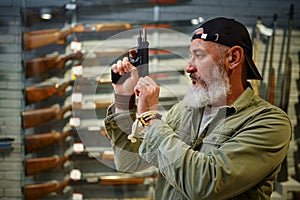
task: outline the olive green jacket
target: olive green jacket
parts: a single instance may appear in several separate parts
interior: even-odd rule
[[[105,124],[107,131],[115,152],[115,162],[118,170],[132,172],[145,169],[151,165],[156,167],[159,171],[155,195],[156,200],[180,200],[189,199],[193,200],[206,199],[239,199],[244,200],[251,199],[255,200],[264,199],[270,199],[275,178],[280,169],[280,165],[287,152],[291,135],[291,125],[286,113],[255,95],[249,86],[244,93],[230,106],[221,109],[206,130],[206,136],[203,140],[197,135],[201,121],[203,109],[190,108],[182,102],[175,105],[168,113],[165,120],[154,120],[142,133],[144,138],[136,143],[131,144],[127,137],[131,130],[131,125],[135,117],[135,110],[113,114],[113,106],[109,108]]]

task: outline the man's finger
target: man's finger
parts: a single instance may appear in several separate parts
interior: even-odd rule
[[[133,67],[131,63],[129,61],[128,57],[124,57],[122,61],[122,65],[123,65],[124,72],[127,72],[131,71],[132,67]]]
[[[119,60],[117,62],[117,69],[119,74],[122,75],[124,74],[124,70],[123,67],[122,62],[123,61]]]
[[[136,67],[132,67],[131,72],[131,74],[132,78],[136,80],[139,79],[138,71]]]
[[[111,70],[115,73],[118,73],[117,64],[113,64],[111,69],[113,69]]]

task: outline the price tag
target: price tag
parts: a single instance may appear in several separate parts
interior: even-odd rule
[[[71,117],[69,122],[70,124],[70,126],[77,127],[81,126],[80,125],[80,118],[78,117]]]
[[[82,93],[76,92],[73,93],[71,98],[73,103],[81,103],[83,98],[83,97]]]
[[[77,6],[75,3],[67,3],[65,6],[66,9],[69,10],[75,10]]]
[[[90,131],[100,131],[101,130],[99,126],[89,126],[88,129]]]
[[[74,180],[80,180],[81,178],[81,174],[80,170],[76,169],[73,169],[70,173],[70,178]]]
[[[82,43],[79,41],[74,41],[76,40],[72,41],[70,45],[70,49],[75,52],[81,51],[82,47]]]
[[[99,181],[98,177],[89,177],[88,179],[87,177],[87,182],[90,183],[97,183]]]
[[[73,146],[73,151],[77,153],[80,153],[84,151],[84,145],[81,143],[74,143]]]
[[[72,200],[82,200],[83,198],[83,194],[81,193],[73,193],[72,198]]]
[[[83,69],[82,65],[77,65],[79,66],[73,66],[72,69],[72,74],[78,76],[82,76],[83,74]]]

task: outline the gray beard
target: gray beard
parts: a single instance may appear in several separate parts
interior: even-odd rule
[[[211,74],[210,79],[205,81],[207,88],[205,88],[201,86],[196,86],[192,85],[192,86],[187,93],[183,99],[183,101],[185,104],[195,108],[200,108],[204,107],[208,105],[215,105],[213,104],[222,105],[226,105],[226,98],[227,94],[230,90],[230,86],[228,77],[226,73],[222,70],[218,70],[222,68],[218,67],[214,67],[214,69]]]

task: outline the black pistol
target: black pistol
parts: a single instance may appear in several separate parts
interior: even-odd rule
[[[137,40],[137,48],[136,55],[132,55],[129,51],[128,56],[130,62],[133,66],[137,67],[139,76],[140,77],[148,76],[149,74],[149,70],[148,66],[149,60],[149,44],[147,40],[147,36],[146,29],[141,29],[139,32],[139,36]],[[112,83],[117,84],[122,84],[129,76],[130,78],[130,73],[127,73],[122,76],[117,73],[112,72],[111,70],[111,77]]]

